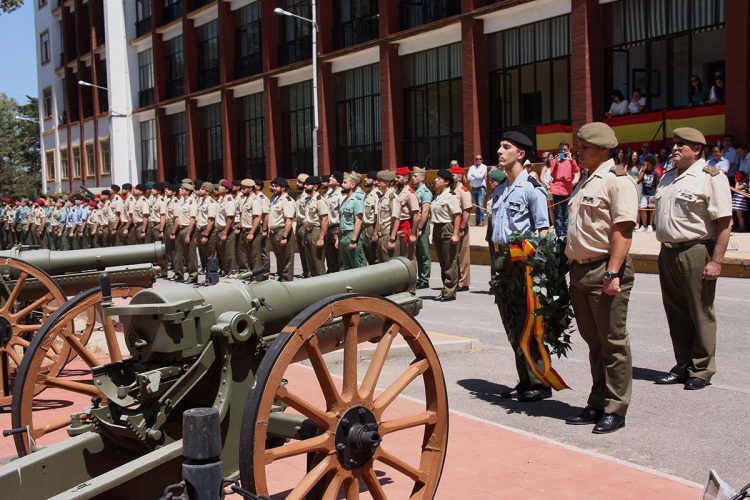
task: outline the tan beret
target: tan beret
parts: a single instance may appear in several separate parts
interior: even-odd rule
[[[380,180],[391,181],[395,181],[396,177],[396,173],[390,170],[380,170],[377,174],[377,178]]]
[[[694,128],[688,127],[680,127],[673,130],[673,139],[680,139],[686,142],[695,144],[706,145],[706,141],[703,133],[698,130]]]
[[[188,178],[183,178],[181,181],[182,184],[193,184],[193,183],[192,179]]]
[[[412,174],[426,174],[426,170],[427,169],[415,166],[412,169]]]
[[[192,192],[195,190],[195,186],[191,183],[182,183],[181,186],[182,188],[187,190],[188,191]]]
[[[297,177],[297,181],[300,183],[304,183],[309,177],[310,176],[306,173],[300,173]]]
[[[360,183],[362,179],[362,175],[360,173],[356,172],[351,172],[353,173],[349,174],[351,180],[356,183],[358,184]],[[346,173],[345,176],[346,178]]]
[[[618,144],[618,140],[612,128],[607,124],[600,122],[594,122],[583,125],[578,131],[577,136],[578,138],[596,146],[604,148],[615,148]]]
[[[252,179],[243,179],[240,184],[243,187],[251,187],[249,188],[255,187],[256,184],[254,180]]]
[[[210,182],[206,181],[201,184],[201,189],[202,189],[208,192],[213,192],[215,188],[214,189],[214,185]]]

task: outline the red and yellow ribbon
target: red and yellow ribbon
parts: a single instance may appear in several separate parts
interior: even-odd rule
[[[531,265],[525,265],[526,293],[526,312],[520,346],[531,372],[542,382],[558,391],[563,389],[569,388],[560,375],[552,368],[550,357],[544,342],[544,328],[543,317],[533,313],[541,307],[540,299],[533,291],[533,282],[531,274]],[[515,262],[527,259],[535,254],[535,249],[530,242],[524,239],[520,245],[511,244],[509,248],[511,260]],[[536,341],[538,353],[543,365],[544,370],[541,374],[531,354],[531,341],[533,337]]]

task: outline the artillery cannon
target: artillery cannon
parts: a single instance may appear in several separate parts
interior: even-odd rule
[[[249,284],[239,279],[225,279],[210,288],[182,284],[139,291],[126,306],[104,306],[105,314],[117,314],[123,323],[127,350],[118,361],[90,368],[90,380],[73,382],[89,387],[93,403],[78,414],[62,416],[53,427],[59,429],[68,424],[69,439],[37,449],[35,440],[44,436],[46,423],[34,420],[34,391],[46,353],[63,331],[67,312],[97,290],[84,292],[53,313],[32,343],[20,369],[15,391],[12,418],[19,458],[0,469],[0,489],[5,499],[62,496],[69,498],[158,498],[168,485],[179,482],[182,451],[182,412],[193,407],[216,407],[221,419],[223,475],[230,480],[239,479],[243,488],[261,496],[285,491],[289,498],[337,498],[342,488],[349,498],[358,497],[361,487],[375,498],[386,498],[389,486],[400,485],[397,497],[430,498],[435,495],[445,457],[448,428],[448,403],[441,366],[427,334],[414,318],[421,308],[421,300],[408,292],[417,277],[412,263],[400,257],[387,263],[289,283],[270,281]],[[392,344],[403,340],[415,357],[412,362],[380,379]],[[403,415],[391,403],[415,381],[425,400],[414,413]],[[358,377],[361,343],[377,344],[361,381]],[[339,349],[343,351],[340,378],[323,355]],[[412,443],[408,451],[392,446]],[[385,489],[378,475],[387,474]],[[106,301],[108,284],[101,283]]]
[[[9,406],[14,375],[31,340],[47,318],[71,296],[97,285],[101,273],[107,271],[118,286],[115,293],[117,298],[131,297],[135,292],[153,284],[161,269],[156,265],[164,263],[165,248],[162,243],[122,247],[66,251],[35,250],[18,247],[0,253],[0,390],[0,406]],[[96,328],[113,329],[112,321],[107,324],[97,312],[96,301],[70,320],[68,334],[76,337],[79,344],[85,345]],[[61,350],[53,349],[47,356],[53,372],[57,372],[74,354],[66,344]]]

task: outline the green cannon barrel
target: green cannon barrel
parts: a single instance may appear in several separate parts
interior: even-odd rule
[[[54,276],[72,272],[79,272],[95,270],[102,271],[107,268],[145,263],[163,264],[165,256],[165,247],[162,242],[150,244],[65,251],[35,250],[24,250],[14,249],[0,252],[0,257],[11,257],[20,259],[37,267]]]

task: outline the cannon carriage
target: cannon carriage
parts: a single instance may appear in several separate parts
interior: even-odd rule
[[[417,277],[410,261],[398,258],[386,263],[301,281],[248,283],[240,279],[225,279],[211,287],[196,287],[183,284],[140,291],[127,305],[109,305],[109,285],[82,293],[54,312],[33,341],[19,371],[12,414],[17,449],[22,457],[0,469],[0,489],[6,498],[51,497],[57,495],[74,498],[144,498],[160,496],[166,486],[180,481],[183,430],[181,414],[189,408],[214,407],[220,413],[223,474],[227,480],[238,480],[245,489],[257,495],[282,494],[290,498],[337,498],[342,491],[351,499],[366,491],[374,498],[385,498],[391,482],[400,484],[402,497],[433,498],[445,458],[448,428],[448,405],[442,370],[430,339],[414,317],[421,310],[421,300],[408,291]],[[64,329],[68,313],[96,293],[104,294],[104,315],[117,315],[123,323],[125,347],[117,360],[90,367],[89,380],[74,382],[88,386],[93,402],[74,415],[60,416],[57,429],[66,424],[69,439],[43,447],[36,445],[46,430],[34,420],[34,401],[42,395],[34,390],[47,351]],[[389,351],[396,341],[407,345],[414,359],[394,377],[381,381]],[[416,413],[405,415],[391,411],[393,401],[414,383],[425,399]],[[373,346],[372,357],[364,371],[360,357],[362,346]],[[326,360],[325,354],[342,350],[340,367]],[[391,446],[396,438],[411,445],[409,452]],[[382,470],[390,471],[384,490]]]

